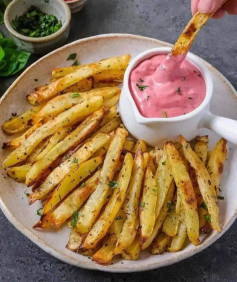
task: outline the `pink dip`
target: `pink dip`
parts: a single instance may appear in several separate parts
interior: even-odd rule
[[[134,100],[141,114],[145,117],[174,117],[186,114],[194,110],[201,104],[205,97],[206,89],[205,81],[201,73],[198,68],[188,61],[184,60],[184,56],[172,56],[164,54],[159,54],[145,60],[135,67],[130,74],[130,90]]]

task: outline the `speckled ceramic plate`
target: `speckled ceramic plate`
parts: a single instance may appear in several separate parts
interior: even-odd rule
[[[235,221],[237,213],[237,195],[236,191],[237,175],[236,171],[237,163],[237,149],[229,143],[228,150],[228,159],[226,163],[222,179],[221,186],[225,200],[220,202],[220,220],[223,228],[222,233],[218,234],[214,232],[197,247],[190,244],[183,250],[177,253],[166,253],[162,255],[153,256],[146,252],[142,252],[140,259],[137,261],[126,261],[118,260],[109,266],[103,266],[96,264],[86,257],[71,252],[65,248],[68,238],[69,232],[69,228],[66,227],[57,232],[48,232],[35,230],[31,227],[37,222],[38,218],[36,211],[41,206],[37,203],[29,207],[24,191],[27,189],[24,185],[18,183],[7,177],[5,171],[1,169],[0,180],[0,205],[2,210],[11,223],[21,232],[41,248],[59,259],[70,264],[89,269],[94,269],[111,272],[131,272],[148,270],[172,264],[187,258],[201,251],[206,248],[220,237],[231,225]],[[1,124],[15,112],[20,113],[26,110],[27,106],[25,96],[37,86],[48,82],[52,69],[56,67],[60,67],[70,63],[66,60],[69,54],[76,52],[81,63],[86,63],[100,60],[100,59],[123,54],[124,52],[129,53],[133,56],[147,49],[162,46],[169,46],[168,44],[157,40],[133,35],[117,34],[110,34],[97,36],[76,41],[53,52],[44,57],[29,67],[12,85],[1,99],[0,108],[0,122]],[[226,78],[210,65],[205,63],[212,75],[214,82],[214,95],[211,104],[211,109],[213,113],[227,117],[237,119],[237,105],[236,92]],[[216,142],[219,137],[209,132],[200,132],[209,134],[212,146]],[[0,141],[5,141],[10,138],[5,135],[0,131]],[[0,164],[2,162],[7,153],[1,150],[0,155]]]

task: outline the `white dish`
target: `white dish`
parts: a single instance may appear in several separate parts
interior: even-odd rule
[[[81,267],[90,269],[94,269],[111,272],[131,272],[149,270],[172,264],[189,257],[201,251],[206,248],[220,237],[231,225],[235,221],[237,214],[237,195],[236,191],[237,175],[236,171],[237,161],[237,149],[229,143],[228,152],[228,160],[226,163],[221,184],[223,197],[225,195],[225,200],[220,202],[220,221],[223,228],[222,233],[218,234],[214,232],[199,246],[195,247],[190,244],[183,250],[177,253],[166,253],[162,255],[153,256],[148,253],[143,252],[139,261],[128,261],[116,260],[111,266],[102,266],[95,263],[86,257],[73,253],[65,248],[70,230],[66,227],[57,232],[39,231],[31,228],[39,218],[36,212],[40,206],[39,202],[29,207],[24,191],[27,190],[23,184],[19,184],[7,177],[5,171],[1,168],[0,181],[0,206],[6,216],[15,227],[37,245],[50,254],[67,263]],[[15,112],[20,113],[27,109],[27,105],[25,95],[31,91],[37,86],[48,82],[53,68],[72,64],[66,60],[69,54],[76,52],[81,63],[86,63],[100,60],[109,57],[123,54],[125,49],[133,57],[145,50],[161,46],[170,46],[169,44],[153,39],[133,35],[121,34],[110,34],[97,36],[77,41],[63,47],[49,54],[38,61],[31,66],[15,81],[2,98],[0,104],[0,122],[1,124]],[[211,104],[211,110],[216,114],[230,118],[237,119],[237,96],[235,90],[227,80],[216,70],[210,65],[203,61],[207,68],[210,70],[214,84],[214,92]],[[212,147],[220,136],[218,136],[209,131],[201,131],[200,134],[209,134]],[[0,131],[0,139],[2,142],[11,139]],[[0,161],[1,163],[8,153],[1,150],[0,155]]]
[[[131,72],[139,63],[158,54],[168,54],[171,50],[171,48],[165,47],[159,47],[154,49],[146,50],[134,58],[129,65],[125,73],[121,96],[119,106],[120,115],[125,126],[132,135],[138,139],[143,139],[149,144],[155,146],[162,146],[166,140],[171,140],[178,139],[180,134],[190,140],[194,138],[200,128],[207,128],[220,135],[229,141],[233,142],[233,144],[237,145],[237,121],[214,115],[209,111],[210,103],[213,93],[213,82],[209,71],[200,58],[191,53],[187,53],[187,60],[189,61],[199,69],[204,78],[206,86],[206,96],[202,103],[193,111],[185,115],[169,118],[148,118],[141,115],[135,103],[129,88],[129,80]]]

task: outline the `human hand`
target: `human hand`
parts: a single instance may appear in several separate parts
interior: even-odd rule
[[[217,9],[217,11],[213,17],[216,18],[220,18],[224,16],[225,12],[226,12],[233,15],[237,15],[237,0],[228,0],[222,7],[218,9],[223,1],[224,0],[191,0],[191,8],[193,16],[197,11],[199,11],[203,13],[212,13],[216,11]]]

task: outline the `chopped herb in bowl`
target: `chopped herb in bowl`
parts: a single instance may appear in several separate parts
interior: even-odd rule
[[[12,21],[12,27],[19,33],[25,36],[32,37],[44,37],[52,34],[56,32],[62,27],[62,23],[55,16],[51,14],[47,14],[43,12],[38,8],[34,6],[32,6],[21,16],[17,17],[13,20]]]

